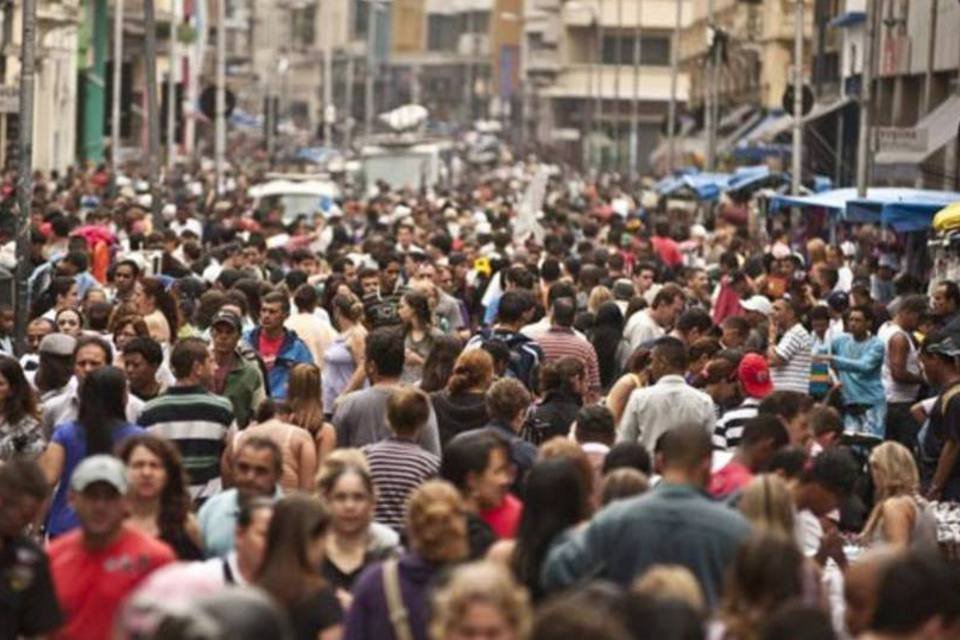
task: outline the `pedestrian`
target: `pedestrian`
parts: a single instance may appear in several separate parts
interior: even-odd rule
[[[459,433],[484,426],[489,420],[485,397],[494,377],[494,365],[492,357],[484,349],[472,349],[461,352],[455,363],[452,374],[443,389],[430,394],[430,402],[436,414],[441,447],[445,446],[450,439]]]
[[[488,562],[467,564],[456,569],[447,584],[435,593],[430,626],[430,636],[432,640],[459,640],[476,636],[480,634],[505,640],[525,640],[528,636],[532,620],[529,602],[525,592],[516,584],[506,569]]]
[[[36,394],[29,384],[19,363],[11,356],[0,355],[0,464],[16,458],[35,458],[41,454],[46,447],[47,439],[42,429]]]
[[[244,335],[245,342],[259,355],[266,367],[270,396],[276,400],[282,400],[286,398],[290,372],[297,363],[313,363],[313,357],[305,344],[294,333],[283,326],[290,312],[290,301],[285,295],[277,291],[266,295],[262,300],[259,325]]]

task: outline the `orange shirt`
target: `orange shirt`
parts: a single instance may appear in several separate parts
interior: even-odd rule
[[[84,546],[82,530],[77,529],[56,539],[49,547],[50,568],[58,598],[67,622],[53,637],[66,640],[98,640],[111,637],[114,618],[121,604],[152,571],[175,560],[174,552],[164,543],[129,527],[125,527],[116,541],[106,548],[92,551]]]

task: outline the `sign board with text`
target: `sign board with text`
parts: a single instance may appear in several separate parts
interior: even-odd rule
[[[928,129],[922,128],[879,127],[875,129],[876,152],[925,152],[928,147]]]

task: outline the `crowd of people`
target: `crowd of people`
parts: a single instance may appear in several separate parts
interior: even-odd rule
[[[94,169],[38,179],[31,218],[30,320],[24,345],[15,344],[13,308],[0,312],[0,638],[281,638],[336,640],[563,640],[960,639],[960,569],[938,543],[937,504],[960,500],[960,288],[952,281],[929,284],[907,269],[905,239],[868,225],[847,225],[830,245],[813,222],[748,221],[711,209],[691,214],[643,206],[615,181],[552,177],[537,220],[544,234],[518,232],[524,184],[538,167],[524,162],[451,191],[395,192],[385,187],[284,225],[282,207],[255,208],[245,191],[258,175],[238,173],[220,196],[195,172],[181,170],[165,183],[160,229],[134,182]]]

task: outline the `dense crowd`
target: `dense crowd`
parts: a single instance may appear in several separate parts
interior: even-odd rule
[[[37,178],[30,224],[30,316],[25,345],[14,344],[12,306],[0,311],[0,638],[259,638],[407,640],[699,639],[724,640],[960,638],[960,574],[937,511],[960,497],[960,287],[919,277],[915,242],[869,225],[842,225],[829,245],[818,219],[745,216],[729,201],[696,210],[645,202],[615,180],[554,174],[532,212],[526,186],[545,173],[532,160],[477,177],[453,191],[394,192],[383,186],[370,198],[352,197],[286,223],[282,207],[256,206],[246,189],[263,177],[238,171],[220,196],[201,168],[180,169],[164,183],[161,229],[155,226],[143,181],[97,169]],[[16,267],[10,208],[0,218],[0,265]]]

